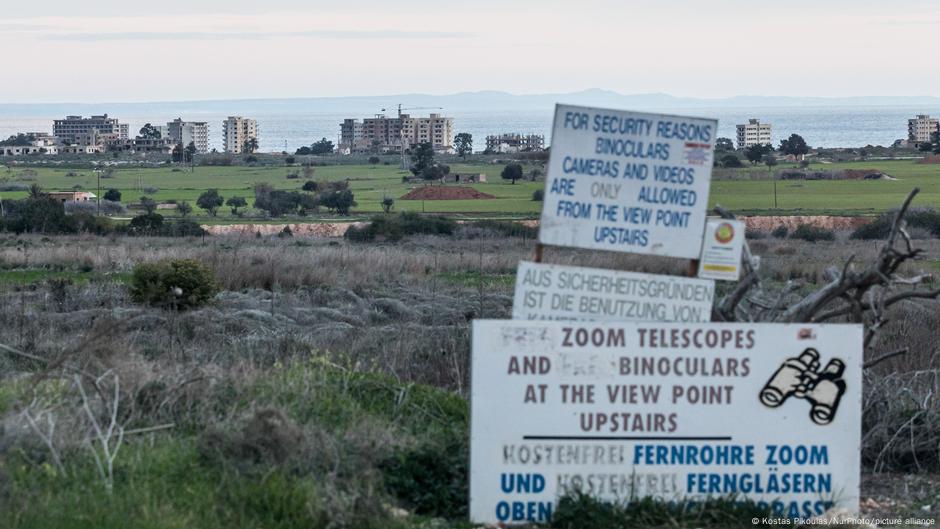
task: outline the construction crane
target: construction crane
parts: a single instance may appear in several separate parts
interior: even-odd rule
[[[402,111],[415,110],[443,110],[443,107],[413,107],[403,108],[401,102],[397,106],[397,117],[399,121],[400,146],[400,169],[404,170],[406,166],[404,153],[405,149],[404,144],[404,130],[401,121],[402,115]],[[386,108],[382,108],[381,111],[386,112]]]

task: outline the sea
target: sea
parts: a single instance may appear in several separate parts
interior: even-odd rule
[[[798,106],[780,107],[688,108],[645,108],[636,110],[719,119],[719,136],[735,138],[735,125],[752,118],[771,123],[774,144],[794,133],[800,134],[812,147],[863,147],[869,145],[890,146],[895,140],[907,137],[907,120],[918,114],[940,114],[940,109],[908,106]],[[341,112],[290,110],[279,111],[266,108],[256,113],[239,113],[258,120],[260,152],[290,152],[323,138],[337,142],[340,122],[345,118],[361,118],[374,116],[375,108],[345,109]],[[482,150],[487,135],[512,132],[543,134],[550,145],[553,108],[541,109],[486,108],[457,110],[443,113],[454,118],[454,133],[467,132],[473,136],[475,150]],[[136,104],[121,104],[119,110],[108,114],[129,124],[132,133],[147,123],[163,124],[176,118],[209,122],[210,149],[222,150],[222,121],[234,112],[219,112],[217,102],[200,109],[199,103],[189,103],[180,117],[158,105]],[[47,109],[31,104],[26,112],[0,109],[0,139],[20,132],[52,132],[52,120],[68,114],[82,114],[80,110],[63,113],[61,103]],[[427,115],[425,112],[410,112],[414,115]]]

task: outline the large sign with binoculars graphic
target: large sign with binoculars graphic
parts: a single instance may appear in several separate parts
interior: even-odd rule
[[[858,325],[711,324],[707,323],[476,320],[473,329],[471,408],[471,518],[477,522],[506,524],[548,520],[560,496],[578,491],[606,500],[629,501],[647,496],[663,500],[692,500],[733,496],[763,503],[781,517],[807,518],[837,507],[854,513],[859,508],[862,327]]]

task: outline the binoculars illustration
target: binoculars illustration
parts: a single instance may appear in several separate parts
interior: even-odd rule
[[[832,358],[822,370],[818,371],[820,364],[818,351],[812,348],[807,348],[799,356],[786,359],[764,386],[760,393],[760,401],[768,407],[777,408],[792,396],[808,401],[811,406],[810,417],[813,422],[820,425],[829,424],[835,417],[841,398],[847,387],[842,377],[845,367],[843,360]]]

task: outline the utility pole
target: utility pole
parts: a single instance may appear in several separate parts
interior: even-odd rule
[[[96,216],[100,216],[101,187],[100,182],[101,175],[101,171],[96,162],[95,169],[97,180],[97,190],[96,203],[97,201],[96,210]]]

